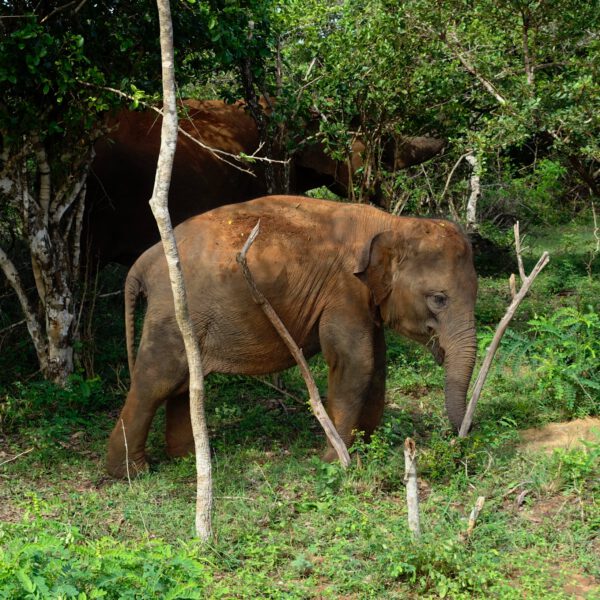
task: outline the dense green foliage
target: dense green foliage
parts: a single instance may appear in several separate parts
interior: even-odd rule
[[[477,170],[483,181],[482,214],[489,218],[505,214],[539,218],[564,207],[566,191],[575,203],[598,191],[598,164],[600,159],[599,52],[596,32],[600,26],[598,3],[518,1],[480,2],[413,0],[399,4],[380,0],[349,0],[338,3],[294,0],[282,3],[282,41],[287,90],[295,103],[301,102],[319,117],[320,134],[340,156],[351,138],[358,133],[368,144],[373,169],[381,169],[377,162],[386,151],[384,133],[392,131],[402,135],[431,135],[446,138],[450,144],[433,169],[427,166],[394,176],[364,172],[371,186],[382,177],[388,207],[404,206],[407,210],[450,213],[464,219],[464,199],[468,166],[459,158],[470,151],[478,158]]]

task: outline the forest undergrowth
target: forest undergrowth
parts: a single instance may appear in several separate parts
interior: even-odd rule
[[[216,376],[209,378],[207,392],[215,488],[214,541],[204,548],[194,537],[195,466],[192,458],[169,460],[165,451],[162,413],[150,433],[151,472],[129,482],[110,480],[104,470],[105,445],[127,388],[126,360],[122,336],[121,297],[113,294],[123,273],[107,270],[100,281],[94,314],[79,350],[86,359],[66,390],[41,382],[27,356],[27,340],[16,332],[2,342],[0,385],[0,598],[497,598],[600,598],[600,428],[591,430],[588,441],[548,451],[527,449],[520,431],[600,415],[600,257],[590,261],[593,242],[589,220],[527,232],[526,271],[546,249],[552,260],[536,282],[505,337],[482,396],[470,437],[459,441],[451,431],[443,408],[443,372],[423,349],[394,335],[388,335],[388,393],[384,423],[370,442],[356,441],[349,470],[319,461],[325,438],[309,412],[303,381],[295,368],[283,374],[284,394],[260,379]],[[489,256],[481,278],[477,312],[481,356],[510,299],[507,276],[517,265],[491,264]],[[407,527],[404,476],[403,441],[409,435],[417,441],[423,539],[414,542]],[[485,496],[485,505],[470,536],[466,535],[468,516],[478,496]],[[326,395],[326,367],[319,357],[310,363],[322,392]]]

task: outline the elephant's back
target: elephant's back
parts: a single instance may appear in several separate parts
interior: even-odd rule
[[[268,196],[237,204],[226,205],[188,219],[175,228],[181,262],[191,279],[199,285],[208,285],[210,279],[225,285],[229,275],[238,271],[236,258],[255,225],[260,221],[260,232],[248,254],[248,263],[258,279],[276,279],[285,269],[289,272],[295,269],[310,270],[311,266],[343,261],[356,252],[354,245],[361,246],[365,235],[365,223],[371,223],[385,213],[367,205],[358,205],[298,196]],[[146,280],[147,289],[168,283],[168,273],[162,246],[160,242],[146,251],[134,265]]]

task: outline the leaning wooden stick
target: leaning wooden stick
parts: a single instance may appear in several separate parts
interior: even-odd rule
[[[406,438],[404,446],[405,468],[405,473],[404,480],[406,488],[408,519],[409,528],[416,540],[421,536],[417,477],[416,464],[416,444],[412,438]]]
[[[479,496],[470,514],[470,515],[466,532],[466,539],[470,538],[475,526],[478,517],[483,508],[485,501],[485,496]]]
[[[466,411],[459,433],[459,437],[466,437],[470,429],[475,409],[490,368],[493,359],[502,338],[519,305],[528,292],[533,282],[540,272],[549,263],[549,256],[548,252],[544,252],[536,265],[530,274],[523,279],[521,287],[514,297],[504,316],[497,327],[491,343],[487,351],[478,375],[474,385],[472,396]],[[520,242],[517,242],[517,254],[520,258]],[[515,237],[518,241],[518,226],[515,230]]]
[[[285,326],[267,299],[258,289],[247,264],[246,254],[259,233],[260,227],[260,219],[249,236],[241,251],[237,254],[236,259],[241,268],[254,300],[261,308],[284,342],[298,365],[307,387],[309,394],[309,401],[315,415],[322,426],[330,443],[336,451],[340,461],[344,468],[350,465],[351,460],[346,447],[326,412],[321,401],[317,386],[302,352],[293,339]]]

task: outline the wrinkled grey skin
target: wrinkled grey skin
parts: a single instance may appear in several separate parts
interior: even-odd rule
[[[392,216],[373,207],[288,196],[274,196],[219,208],[183,222],[176,231],[192,316],[201,345],[205,375],[213,372],[261,375],[291,367],[294,360],[260,308],[253,301],[235,258],[259,218],[262,230],[248,254],[248,263],[259,288],[266,295],[307,357],[321,350],[329,368],[327,409],[342,439],[349,446],[357,429],[369,435],[380,422],[384,405],[386,365],[383,325],[427,346],[446,371],[446,407],[451,424],[458,430],[465,412],[466,394],[475,361],[476,347],[474,312],[477,284],[469,242],[456,225],[446,221]],[[126,316],[131,385],[122,413],[110,438],[107,465],[112,476],[124,477],[126,456],[123,432],[125,427],[131,472],[146,469],[145,445],[149,426],[158,407],[167,402],[167,444],[171,455],[181,455],[193,448],[187,403],[188,372],[182,340],[176,324],[166,262],[160,244],[148,249],[133,266],[126,281]],[[147,296],[148,305],[135,364],[133,358],[133,312],[138,294]],[[324,458],[335,458],[330,448]]]

